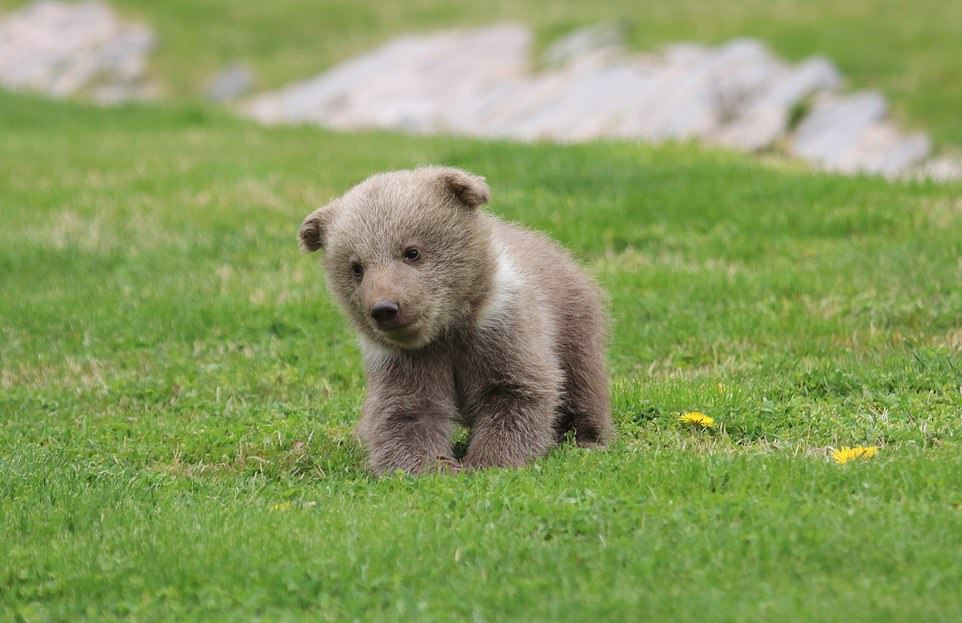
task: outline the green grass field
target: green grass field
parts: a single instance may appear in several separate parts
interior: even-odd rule
[[[307,128],[260,128],[188,99],[195,78],[186,55],[194,44],[202,69],[234,52],[215,31],[204,54],[197,24],[186,24],[181,52],[164,49],[156,67],[180,101],[111,110],[0,93],[0,620],[7,621],[633,621],[947,621],[957,619],[962,588],[962,186],[837,177],[695,146],[610,143],[561,147],[370,133],[348,135]],[[563,446],[528,469],[375,480],[363,471],[363,453],[350,432],[365,390],[355,339],[325,292],[317,259],[297,251],[296,230],[306,212],[375,171],[423,163],[450,163],[486,175],[493,190],[492,212],[545,231],[573,250],[610,295],[612,394],[620,440],[605,453]],[[884,50],[872,61],[859,48],[899,19],[862,8],[874,21],[847,21],[849,54],[890,93],[916,124],[961,144],[958,64],[928,93],[899,92],[907,66],[934,71],[962,46],[950,18],[925,26],[957,38],[927,37],[901,66]],[[689,21],[691,37],[727,36],[726,27],[771,23],[776,34],[807,24],[795,3],[772,3],[771,15],[750,8],[712,25]],[[237,48],[283,59],[293,49],[251,47],[257,20],[238,7]],[[389,26],[332,4],[326,29],[351,24],[380,38]],[[166,28],[190,14],[188,2],[130,7]],[[837,466],[829,449],[856,444],[880,446],[877,457]],[[584,9],[563,5],[538,17],[540,29],[584,19]],[[677,422],[687,410],[701,410],[719,422],[716,430],[694,430]],[[446,22],[433,3],[418,2],[424,23]],[[289,73],[308,71],[303,59],[280,65]],[[684,21],[666,30],[666,40],[684,33]],[[803,52],[798,39],[778,44]]]

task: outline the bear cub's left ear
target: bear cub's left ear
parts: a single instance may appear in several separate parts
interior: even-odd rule
[[[331,210],[330,206],[324,206],[314,211],[306,217],[301,226],[299,232],[299,237],[300,247],[308,252],[313,252],[323,247],[325,242],[325,236]]]
[[[445,188],[449,192],[464,206],[472,210],[490,201],[490,190],[484,178],[456,168],[438,167],[436,169],[438,176]]]

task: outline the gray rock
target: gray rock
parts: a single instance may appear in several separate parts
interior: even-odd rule
[[[864,92],[846,97],[822,96],[807,117],[800,123],[790,145],[790,151],[829,170],[847,173],[873,173],[894,176],[921,162],[931,152],[931,143],[923,133],[905,134],[885,119],[887,106],[883,97],[876,92]]]
[[[523,115],[514,118],[508,127],[512,136],[528,140],[578,141],[594,138],[605,133],[614,118],[629,111],[634,103],[637,84],[637,77],[624,67],[612,67],[605,69],[580,72],[570,76],[562,74],[555,77],[555,90],[548,98],[543,97],[538,105],[528,106]]]
[[[789,121],[789,110],[782,106],[753,106],[752,108],[740,113],[734,118],[726,123],[710,136],[709,140],[723,146],[743,151],[757,151],[772,145],[785,134]]]
[[[676,44],[665,50],[665,64],[649,69],[650,84],[645,97],[639,100],[637,107],[619,128],[619,135],[655,140],[705,138],[714,136],[722,125],[735,115],[745,102],[768,82],[782,66],[759,42],[745,39],[737,39],[714,49],[688,44]]]
[[[793,108],[814,93],[834,90],[841,86],[841,76],[831,62],[821,57],[811,57],[795,67],[780,66],[772,72],[770,79],[741,103],[732,117],[711,139],[722,145],[745,151],[754,151],[768,147],[784,136],[788,128],[789,117]]]
[[[387,127],[417,131],[427,131],[444,126],[447,113],[507,82],[521,78],[528,72],[531,37],[526,29],[511,24],[474,30],[459,30],[421,37],[407,37],[388,43],[374,51],[346,62],[310,80],[250,100],[242,107],[246,113],[266,123],[291,122],[314,122],[336,128]]]
[[[877,92],[863,92],[850,96],[840,97],[827,95],[819,98],[808,115],[799,125],[790,144],[791,153],[829,169],[844,170],[851,166],[846,160],[846,154],[854,149],[861,136],[872,126],[883,119],[887,112],[887,106],[883,97]]]
[[[558,67],[599,52],[621,51],[624,38],[623,28],[615,24],[599,24],[576,30],[561,38],[546,49],[544,53],[545,63],[549,66]]]
[[[241,111],[266,123],[307,122],[343,129],[378,127],[421,133],[446,133],[523,140],[583,141],[601,137],[619,137],[655,141],[701,139],[742,150],[759,150],[776,145],[786,134],[793,107],[814,96],[813,108],[790,138],[788,149],[793,154],[826,169],[845,172],[869,172],[895,176],[919,164],[932,148],[923,134],[904,135],[886,120],[886,100],[873,91],[842,97],[835,93],[843,81],[833,63],[816,56],[794,65],[773,55],[760,41],[739,38],[714,48],[690,43],[674,44],[653,55],[633,55],[621,50],[610,26],[577,31],[548,50],[550,68],[533,74],[528,63],[532,36],[523,26],[501,25],[487,28],[454,30],[425,36],[404,37],[337,66],[312,79],[246,101]]]
[[[232,64],[214,76],[209,83],[205,91],[207,99],[214,102],[224,102],[234,100],[248,93],[253,85],[253,74],[249,68],[241,64]]]
[[[749,105],[749,109],[756,107],[762,109],[775,106],[787,108],[791,108],[816,92],[833,91],[842,86],[842,77],[832,62],[823,57],[816,56],[808,58],[796,66],[782,71]]]
[[[0,88],[35,91],[58,97],[63,97],[90,91],[97,100],[120,101],[149,97],[157,91],[146,77],[146,57],[155,44],[152,32],[143,26],[120,21],[107,5],[99,2],[72,3],[49,1],[30,4],[19,10],[0,18]],[[97,94],[110,94],[103,98]]]
[[[892,177],[920,162],[929,154],[932,147],[928,137],[921,133],[904,134],[888,122],[883,122],[871,125],[862,132],[855,143],[849,149],[842,152],[832,162],[830,169],[847,173],[876,173]]]

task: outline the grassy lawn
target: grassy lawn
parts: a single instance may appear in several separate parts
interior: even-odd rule
[[[260,128],[191,101],[207,74],[233,58],[249,58],[271,85],[305,74],[402,30],[509,17],[528,19],[545,39],[577,23],[634,12],[633,44],[755,33],[794,58],[820,49],[835,58],[856,83],[883,87],[903,116],[941,140],[962,144],[961,12],[945,2],[918,1],[909,15],[893,2],[684,2],[654,7],[566,3],[541,11],[514,3],[409,2],[410,12],[345,2],[303,8],[317,19],[297,19],[292,0],[229,4],[234,20],[217,20],[226,2],[130,2],[119,3],[159,27],[164,43],[154,69],[169,87],[173,102],[111,110],[0,93],[0,621],[504,621],[936,621],[957,619],[962,588],[962,182],[946,185],[835,177],[689,145],[647,146],[616,142],[562,147],[368,133],[351,136],[307,128]],[[356,340],[326,294],[317,258],[298,252],[295,231],[306,212],[373,172],[430,162],[461,166],[487,176],[497,214],[548,232],[573,250],[609,293],[613,332],[609,356],[619,441],[605,453],[563,446],[526,470],[372,480],[351,430],[365,391]],[[856,444],[880,446],[876,458],[836,466],[829,449]],[[702,410],[719,422],[716,430],[693,430],[677,420],[687,410]]]
[[[0,100],[0,277],[0,552],[0,619],[81,620],[495,620],[944,620],[956,615],[962,581],[962,326],[962,207],[959,187],[832,177],[758,164],[747,158],[681,146],[654,148],[618,143],[571,147],[529,146],[370,134],[347,136],[310,129],[261,129],[194,106],[131,108],[118,113],[5,95]],[[486,174],[494,190],[493,211],[549,232],[574,250],[610,293],[614,331],[610,354],[619,442],[607,453],[563,447],[527,470],[374,481],[362,471],[362,453],[350,433],[364,390],[354,338],[326,296],[316,258],[298,253],[294,231],[308,209],[373,171],[425,162],[449,162]],[[842,466],[829,461],[827,446],[879,444],[878,458]],[[676,418],[689,408],[705,411],[721,424],[714,433],[685,429]]]

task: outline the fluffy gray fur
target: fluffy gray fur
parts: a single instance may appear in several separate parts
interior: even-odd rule
[[[491,197],[484,179],[455,168],[426,167],[372,176],[306,218],[300,229],[300,245],[311,252],[323,248],[328,287],[359,332],[369,391],[356,432],[368,451],[369,468],[379,474],[399,469],[412,473],[443,469],[521,466],[543,455],[570,430],[581,446],[603,446],[613,438],[605,360],[605,317],[600,290],[561,247],[543,235],[504,222],[477,208]],[[459,461],[452,451],[452,437],[457,421],[472,429],[467,452]]]

